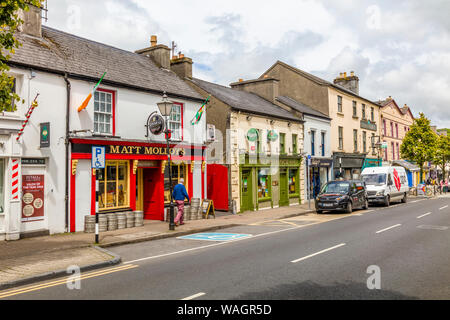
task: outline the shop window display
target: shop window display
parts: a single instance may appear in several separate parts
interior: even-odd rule
[[[260,169],[258,172],[258,198],[260,199],[269,198],[271,197],[270,190],[270,180],[269,169]]]
[[[180,179],[183,178],[185,182],[185,186],[188,191],[187,170],[187,165],[183,163],[181,164],[172,163],[171,165],[172,173],[172,183],[173,187],[177,184],[178,184]],[[164,199],[165,203],[169,203],[170,201],[169,175],[169,168],[168,164],[166,164],[166,168],[164,172]]]
[[[104,210],[109,209],[123,208],[129,205],[128,181],[129,177],[129,163],[126,161],[107,161],[105,169],[100,169],[99,180],[99,188],[101,195],[99,204],[99,208]]]
[[[296,169],[290,169],[289,172],[289,195],[297,195],[299,194],[298,187],[298,180],[297,182],[298,176],[298,170]]]

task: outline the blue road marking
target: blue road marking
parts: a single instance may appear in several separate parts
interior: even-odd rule
[[[179,239],[198,240],[215,241],[228,241],[245,238],[252,237],[252,235],[248,234],[243,234],[223,233],[199,233],[195,234],[185,236],[179,237],[177,238]]]

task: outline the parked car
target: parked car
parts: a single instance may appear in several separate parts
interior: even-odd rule
[[[361,175],[361,179],[366,183],[368,195],[369,203],[382,203],[386,206],[389,206],[392,201],[400,200],[401,202],[406,203],[409,190],[408,181],[405,169],[402,167],[396,167],[389,166],[385,167],[372,167],[364,169]]]
[[[365,184],[363,181],[355,180],[350,180],[346,181],[331,181],[324,185],[321,191],[315,200],[315,205],[317,213],[321,213],[325,211],[345,210],[347,213],[351,213],[355,209],[367,209],[369,204],[368,203],[367,194]]]

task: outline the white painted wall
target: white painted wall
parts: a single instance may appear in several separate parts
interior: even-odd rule
[[[312,147],[311,142],[311,135],[310,133],[312,129],[316,132],[315,137],[315,158],[319,158],[323,157],[322,155],[321,138],[321,133],[325,131],[325,157],[330,158],[332,157],[331,139],[331,124],[329,120],[324,119],[306,115],[303,116],[305,121],[304,126],[304,151],[307,155],[311,155],[311,151]],[[304,165],[305,178],[304,181],[304,190],[306,190],[306,195],[308,198],[308,178],[309,172],[307,167],[307,163],[305,160]],[[322,182],[326,181],[325,176],[327,171],[323,169],[321,179]],[[328,171],[328,179],[331,179],[332,175],[332,167],[330,167]]]
[[[11,68],[10,73],[17,78],[17,93],[25,100],[25,104],[19,103],[17,111],[8,116],[23,119],[34,97],[39,93],[39,105],[34,111],[21,139],[21,143],[10,147],[19,150],[18,156],[27,157],[46,158],[46,169],[45,174],[46,185],[45,214],[47,218],[44,223],[30,222],[22,227],[22,231],[38,230],[44,228],[48,228],[51,234],[65,232],[65,146],[64,142],[66,113],[66,84],[62,76],[34,70],[32,79],[30,69]],[[148,116],[154,111],[158,111],[156,103],[162,100],[161,95],[107,86],[101,86],[102,88],[116,91],[116,135],[124,140],[149,140],[145,137],[146,131],[145,126]],[[70,130],[76,130],[93,129],[94,101],[93,97],[86,109],[78,114],[77,109],[91,91],[95,83],[80,80],[70,79],[71,85],[70,116]],[[90,179],[90,161],[79,161],[77,171],[76,192],[77,232],[84,226],[84,215],[90,213],[91,184]],[[184,143],[204,144],[206,132],[205,116],[196,126],[191,125],[191,121],[202,103],[176,98],[170,99],[183,104]],[[50,131],[51,147],[43,149],[39,148],[40,139],[39,135],[40,125],[44,122],[50,122]],[[194,172],[194,197],[201,198],[201,161],[196,161],[197,168]],[[6,213],[0,220],[0,241],[5,228]],[[157,137],[151,137],[152,142],[159,141],[164,141],[164,134]],[[9,192],[9,178],[5,176],[5,192]],[[90,133],[78,135],[82,137],[91,137]],[[0,157],[6,156],[0,153]]]
[[[76,219],[75,224],[76,228],[76,232],[84,231],[84,217],[91,214],[91,195],[92,197],[91,188],[92,175],[91,162],[88,160],[79,160],[77,167],[75,192],[76,194]]]
[[[305,121],[304,126],[304,152],[311,156],[311,130],[316,130],[315,149],[315,157],[322,157],[321,152],[321,133],[325,131],[325,157],[332,157],[331,148],[331,125],[329,120],[322,119],[306,115],[303,116]]]

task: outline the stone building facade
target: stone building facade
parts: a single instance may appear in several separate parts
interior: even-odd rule
[[[342,73],[332,83],[289,65],[278,60],[274,65],[261,75],[260,79],[273,78],[279,81],[278,94],[282,96],[288,96],[323,113],[331,119],[331,148],[333,155],[333,172],[332,179],[342,177],[346,179],[358,178],[363,168],[370,166],[381,166],[379,151],[377,147],[380,137],[380,106],[373,102],[359,95],[359,78],[353,74]]]
[[[388,97],[386,100],[377,102],[381,107],[381,134],[383,142],[387,143],[387,148],[382,152],[384,162],[391,163],[395,160],[403,160],[401,156],[400,149],[404,138],[415,120],[410,108],[405,104],[401,109],[392,97]]]
[[[302,165],[303,135],[303,121],[301,115],[296,115],[254,94],[204,81],[193,78],[187,81],[204,97],[210,96],[210,101],[206,115],[208,125],[214,125],[216,130],[216,141],[209,146],[207,150],[208,164],[220,164],[228,167],[229,191],[229,201],[235,203],[237,212],[243,212],[249,210],[260,210],[303,203],[305,199],[304,180],[304,169]]]

